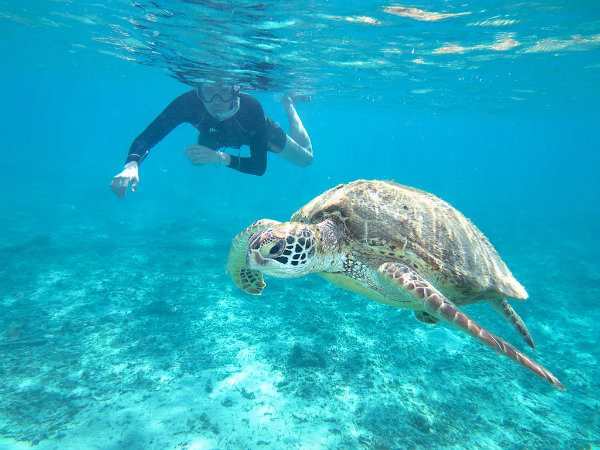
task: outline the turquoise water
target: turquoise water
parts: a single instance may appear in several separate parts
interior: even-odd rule
[[[0,449],[234,449],[446,448],[519,449],[597,448],[600,444],[598,347],[600,315],[599,204],[600,9],[594,1],[423,3],[402,5],[424,11],[458,15],[424,22],[414,10],[402,16],[386,2],[108,2],[101,4],[62,1],[0,2],[0,134],[3,138],[0,156]],[[396,309],[338,289],[315,275],[289,280],[269,278],[262,298],[238,291],[224,271],[231,238],[257,218],[285,220],[299,207],[333,185],[358,179],[389,179],[430,191],[456,206],[486,234],[531,296],[526,302],[513,302],[537,342],[536,350],[526,349],[512,328],[483,303],[464,308],[470,315],[551,370],[568,389],[561,392],[455,329],[418,323],[409,311]],[[238,80],[285,129],[286,120],[276,92],[311,95],[311,102],[296,105],[315,147],[315,164],[302,170],[271,154],[266,175],[256,178],[223,168],[190,166],[181,150],[197,138],[192,127],[181,126],[155,148],[141,167],[139,189],[121,202],[109,192],[109,181],[121,169],[131,141],[172,99],[215,70]]]

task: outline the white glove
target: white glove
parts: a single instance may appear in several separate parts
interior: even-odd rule
[[[114,194],[121,198],[124,198],[127,191],[128,186],[131,185],[132,192],[136,192],[135,191],[139,182],[138,167],[138,163],[134,161],[128,163],[124,166],[124,170],[118,174],[114,177],[111,183],[111,189]]]

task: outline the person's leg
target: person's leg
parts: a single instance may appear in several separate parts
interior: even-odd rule
[[[308,148],[304,147],[299,144],[293,139],[287,134],[285,144],[282,151],[278,154],[290,162],[301,167],[305,167],[311,164],[313,159],[312,148]]]
[[[313,159],[312,146],[310,139],[289,97],[282,96],[281,100],[284,105],[288,119],[290,130],[290,135],[287,135],[279,126],[269,119],[270,133],[270,146],[272,150],[280,155],[287,160],[298,166],[305,167],[311,164]]]
[[[290,136],[294,141],[312,153],[312,146],[310,138],[298,114],[297,113],[292,101],[289,96],[282,96],[281,100],[286,112],[290,129]]]

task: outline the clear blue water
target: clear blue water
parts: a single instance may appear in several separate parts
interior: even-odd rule
[[[600,9],[596,1],[550,1],[403,4],[424,11],[459,15],[432,22],[395,14],[386,2],[138,2],[0,1],[0,137],[0,181],[0,448],[80,449],[385,448],[596,448],[600,445],[598,343],[600,147],[598,137],[600,90]],[[538,343],[535,352],[524,348],[512,329],[483,304],[468,306],[468,313],[542,363],[565,384],[563,393],[452,328],[422,325],[410,314],[340,290],[314,275],[293,280],[270,279],[264,295],[256,299],[236,289],[224,271],[230,239],[257,218],[287,219],[298,207],[330,187],[360,178],[390,179],[435,193],[462,211],[487,235],[531,297],[515,305]],[[197,138],[193,128],[182,126],[156,147],[142,166],[139,190],[120,202],[107,187],[121,167],[132,139],[177,95],[215,70],[234,79],[260,100],[271,118],[287,123],[275,92],[310,94],[313,100],[297,107],[314,144],[315,163],[302,170],[271,154],[266,175],[254,178],[223,168],[190,166],[181,150]]]

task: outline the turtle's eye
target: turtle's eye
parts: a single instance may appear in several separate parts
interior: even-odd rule
[[[280,239],[276,239],[269,242],[265,245],[264,243],[260,251],[263,257],[269,257],[273,258],[281,254],[285,248],[285,241]]]

